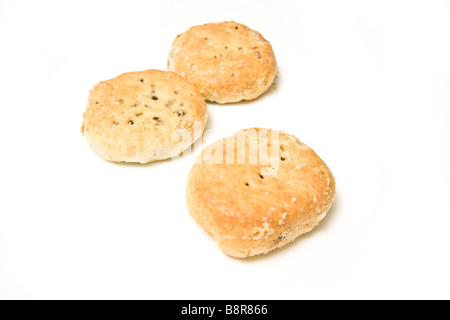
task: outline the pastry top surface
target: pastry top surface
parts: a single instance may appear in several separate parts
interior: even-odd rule
[[[153,156],[162,155],[179,145],[182,138],[177,138],[177,132],[181,131],[193,139],[195,123],[200,122],[205,124],[207,117],[206,103],[195,86],[177,74],[172,72],[156,70],[145,70],[147,71],[125,73],[115,78],[98,83],[90,92],[82,129],[93,149],[109,160],[133,162],[145,162]]]
[[[212,23],[193,27],[176,38],[173,43],[170,52],[168,62],[168,69],[177,72],[191,81],[199,88],[203,96],[208,100],[220,103],[237,102],[243,100],[253,100],[266,91],[274,80],[277,73],[277,64],[271,44],[258,32],[253,30],[246,26],[235,22],[228,22]]]

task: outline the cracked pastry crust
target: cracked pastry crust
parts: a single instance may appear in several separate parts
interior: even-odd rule
[[[243,258],[267,253],[292,241],[300,235],[310,231],[325,217],[335,198],[335,181],[330,170],[322,159],[310,148],[291,135],[278,131],[254,128],[240,131],[231,137],[220,140],[209,146],[198,156],[189,174],[186,195],[186,204],[191,217],[215,239],[223,252],[231,257]]]
[[[258,32],[253,30],[246,26],[235,22],[228,22],[212,23],[193,27],[177,37],[172,44],[168,60],[168,70],[176,72],[185,77],[197,86],[206,100],[223,104],[256,99],[270,88],[277,74],[277,64],[271,44]]]
[[[98,83],[90,92],[82,127],[82,131],[93,151],[105,160],[117,162],[129,162],[144,163],[171,158],[178,155],[191,146],[194,141],[201,137],[207,121],[207,107],[205,101],[196,87],[176,73],[157,70],[145,70],[147,71],[125,73],[115,78]]]

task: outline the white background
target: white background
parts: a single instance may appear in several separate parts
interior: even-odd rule
[[[200,1],[0,1],[0,142],[0,299],[14,299],[450,299],[450,128],[450,1],[357,1],[265,1]],[[254,102],[224,106],[209,104],[210,121],[203,141],[206,145],[242,129],[257,126],[290,132],[315,150],[328,164],[337,180],[337,197],[333,209],[318,228],[282,249],[261,257],[237,261],[222,254],[212,239],[190,219],[184,203],[186,177],[199,148],[189,157],[146,165],[109,164],[93,154],[79,130],[89,91],[95,83],[132,70],[165,69],[169,48],[175,36],[194,25],[232,19],[260,31],[273,45],[281,72],[272,90]]]

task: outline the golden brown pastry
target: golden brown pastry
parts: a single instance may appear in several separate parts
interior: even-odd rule
[[[168,60],[168,70],[176,72],[185,77],[197,86],[205,98],[210,101],[220,103],[229,103],[255,99],[268,90],[277,75],[277,65],[274,53],[271,45],[259,32],[255,31],[244,25],[232,21],[228,22],[212,23],[193,27],[177,37],[172,44]]]
[[[176,156],[191,146],[192,143],[200,137],[205,127],[207,119],[207,106],[198,89],[192,84],[177,74],[172,72],[156,70],[145,70],[147,71],[125,73],[113,79],[101,82],[91,90],[85,114],[82,130],[89,144],[96,154],[108,161],[146,163],[170,158]]]
[[[187,186],[186,201],[189,213],[196,222],[214,237],[223,252],[232,257],[243,258],[267,253],[292,241],[302,234],[311,231],[325,217],[333,202],[335,195],[335,181],[330,170],[321,158],[310,148],[291,135],[282,132],[265,129],[247,129],[239,132],[229,138],[220,140],[209,146],[199,155],[189,174]]]

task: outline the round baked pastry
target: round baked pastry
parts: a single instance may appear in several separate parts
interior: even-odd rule
[[[146,163],[170,158],[178,155],[191,146],[191,144],[201,136],[207,122],[207,107],[205,101],[196,87],[176,73],[156,70],[125,73],[113,79],[101,82],[91,90],[85,114],[82,130],[89,144],[96,154],[108,161]]]
[[[178,73],[185,77],[196,85],[207,100],[219,103],[229,103],[255,99],[268,90],[277,75],[277,64],[271,44],[258,32],[253,30],[246,26],[235,22],[222,22],[220,23],[212,23],[193,27],[176,38],[173,43],[168,57],[168,69]]]
[[[232,257],[243,258],[266,253],[276,248],[281,247],[301,235],[312,230],[325,217],[333,202],[335,195],[335,181],[330,170],[321,158],[310,148],[291,135],[282,132],[265,129],[248,129],[239,132],[229,138],[220,140],[209,146],[199,155],[189,174],[187,186],[186,202],[189,213],[196,222],[214,237],[223,252]]]

